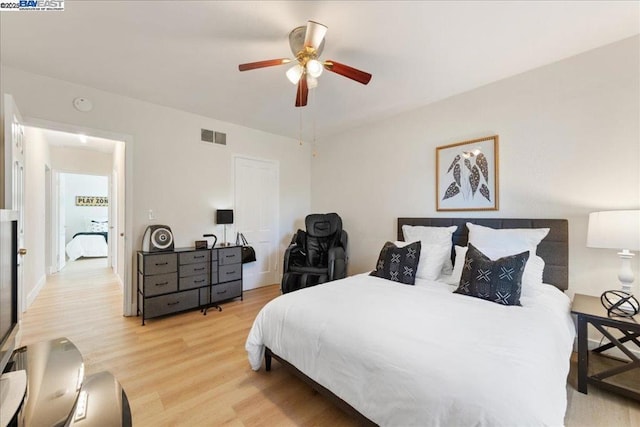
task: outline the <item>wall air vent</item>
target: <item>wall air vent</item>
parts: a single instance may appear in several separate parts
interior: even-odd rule
[[[226,134],[224,133],[219,132],[215,132],[215,141],[213,141],[217,144],[226,145]]]
[[[226,145],[226,134],[224,133],[206,129],[201,129],[201,139],[203,142],[214,143],[222,145]]]
[[[214,131],[212,130],[205,129],[201,129],[201,140],[204,142],[214,143]]]

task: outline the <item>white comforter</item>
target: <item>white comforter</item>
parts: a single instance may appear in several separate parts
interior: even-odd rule
[[[566,406],[566,381],[574,336],[574,327],[570,317],[570,299],[553,287],[544,284],[534,297],[522,298],[522,307],[506,306],[452,293],[453,287],[437,282],[419,282],[414,286],[403,285],[364,274],[283,295],[268,303],[258,314],[246,342],[251,368],[260,369],[266,346],[378,424],[392,426],[418,425],[449,426],[504,426],[563,425]]]
[[[70,260],[73,261],[81,257],[104,257],[108,256],[108,246],[103,235],[76,235],[66,246],[66,252]]]

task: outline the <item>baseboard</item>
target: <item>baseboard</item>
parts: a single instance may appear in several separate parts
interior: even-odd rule
[[[46,282],[46,275],[42,275],[40,279],[34,288],[29,293],[27,297],[26,306],[24,307],[25,311],[29,308],[39,294],[41,290],[44,286]]]

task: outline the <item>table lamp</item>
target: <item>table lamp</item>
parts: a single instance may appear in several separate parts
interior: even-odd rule
[[[618,275],[618,278],[622,286],[622,291],[632,294],[632,284],[634,280],[634,275],[631,266],[631,260],[635,255],[630,251],[640,251],[640,210],[618,210],[614,211],[593,212],[589,214],[587,246],[593,248],[597,248],[616,249],[621,250],[618,254],[622,261],[622,265]]]
[[[224,225],[224,234],[223,241],[220,246],[229,246],[226,236],[226,226],[229,224],[233,224],[234,219],[233,210],[231,209],[217,209],[216,212],[216,224],[220,224]]]

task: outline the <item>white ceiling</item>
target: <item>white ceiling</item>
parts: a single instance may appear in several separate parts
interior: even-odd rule
[[[497,2],[299,1],[264,2],[217,1],[65,1],[65,12],[16,12],[0,14],[1,64],[274,133],[297,138],[300,130],[300,111],[306,134],[314,123],[318,138],[388,117],[636,34],[640,33],[640,3],[636,1]],[[288,32],[311,19],[329,26],[322,59],[332,59],[374,74],[368,87],[327,71],[321,76],[319,86],[310,93],[308,107],[295,109],[295,87],[285,78],[286,65],[239,73],[237,66],[241,63],[292,56],[288,46]]]

